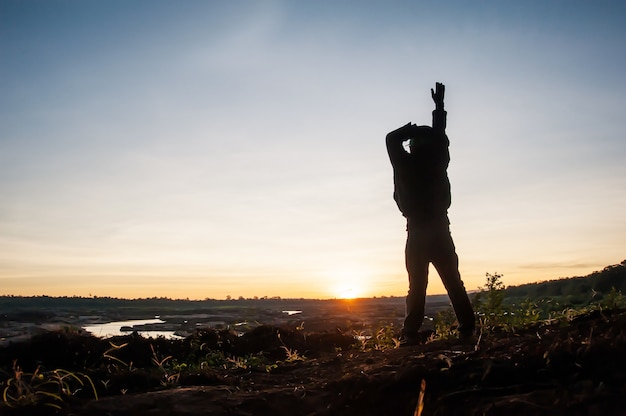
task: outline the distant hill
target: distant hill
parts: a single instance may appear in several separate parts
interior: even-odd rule
[[[592,302],[598,302],[608,295],[613,289],[626,295],[626,259],[619,264],[607,266],[600,271],[596,271],[586,276],[565,278],[554,280],[508,287],[505,289],[505,298],[510,301],[516,299],[528,299],[559,298],[568,303],[576,305],[585,304]]]

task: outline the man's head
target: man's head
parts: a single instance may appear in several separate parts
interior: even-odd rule
[[[409,142],[409,149],[411,153],[418,151],[418,149],[428,145],[433,142],[436,138],[436,134],[432,127],[423,125],[425,126],[417,126],[413,127],[412,132],[412,137]]]

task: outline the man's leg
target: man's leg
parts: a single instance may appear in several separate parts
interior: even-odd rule
[[[458,258],[448,225],[447,225],[438,232],[437,242],[433,248],[433,264],[438,272],[447,291],[449,296],[459,323],[459,331],[462,336],[468,336],[473,333],[475,326],[475,319],[473,309],[460,275],[458,268]]]
[[[428,282],[428,270],[429,264],[426,245],[427,241],[426,236],[422,234],[420,229],[413,229],[409,228],[405,250],[405,262],[409,280],[409,290],[406,299],[406,314],[403,329],[403,336],[406,338],[416,338],[424,318],[424,314],[426,290]]]

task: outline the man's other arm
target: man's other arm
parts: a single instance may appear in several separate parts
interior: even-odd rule
[[[392,165],[396,163],[400,160],[408,155],[403,146],[403,142],[407,140],[411,137],[411,130],[415,126],[408,122],[407,124],[387,134],[386,139],[386,145],[387,149]]]

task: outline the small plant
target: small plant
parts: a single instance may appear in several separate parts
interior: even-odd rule
[[[225,360],[229,363],[229,368],[242,369],[248,369],[249,367],[247,360],[243,357],[230,357]]]
[[[359,331],[353,330],[353,336],[360,344],[360,350],[362,351],[366,351],[370,348],[368,348],[368,343],[371,336],[368,335],[362,330]]]
[[[200,369],[216,368],[229,369],[242,369],[261,368],[268,372],[278,367],[275,363],[271,364],[267,363],[267,360],[263,353],[252,354],[245,356],[227,356],[221,351],[213,350],[209,350],[200,364]]]
[[[624,308],[626,305],[626,300],[620,291],[616,290],[616,288],[612,287],[610,292],[605,296],[600,305],[604,308],[612,310]]]
[[[282,345],[281,348],[285,351],[286,355],[286,362],[304,361],[307,358],[298,353],[297,350],[288,348],[283,341],[281,337],[280,332],[277,333],[278,338]]]
[[[480,323],[483,328],[492,328],[502,325],[504,322],[505,311],[503,306],[504,294],[504,285],[502,281],[503,275],[497,273],[491,274],[486,272],[486,283],[484,287],[479,288],[479,292],[475,294],[474,301],[474,309],[478,314]]]
[[[532,301],[529,299],[525,299],[515,311],[511,313],[511,319],[510,319],[512,327],[522,326],[534,323],[539,321],[540,317],[540,310],[537,305],[537,303]]]
[[[303,361],[307,358],[304,356],[299,354],[297,350],[293,349],[293,350],[283,345],[282,348],[285,352],[286,353],[286,357],[285,361],[289,363],[299,361]]]
[[[225,358],[225,364],[222,366],[226,369],[264,369],[267,373],[279,366],[276,363],[272,364],[268,364],[266,357],[261,353],[256,354],[250,354],[246,356],[241,356],[229,357]]]
[[[14,375],[5,382],[6,387],[2,390],[2,399],[5,405],[11,408],[21,408],[42,406],[61,410],[66,398],[74,396],[88,384],[96,400],[98,396],[93,382],[87,375],[80,373],[74,373],[60,369],[49,372],[41,372],[39,367],[32,373],[26,373],[13,361],[13,371]]]
[[[446,339],[454,335],[453,327],[456,322],[456,316],[452,308],[448,308],[437,312],[433,318],[433,322],[435,334],[434,333],[435,338],[442,339]]]
[[[162,371],[163,375],[161,381],[161,385],[164,387],[173,387],[177,385],[180,377],[180,366],[178,372],[171,371],[165,366],[166,362],[172,359],[172,355],[161,359],[156,352],[153,345],[151,343],[150,346],[153,356],[151,361]]]
[[[109,342],[111,347],[103,353],[103,357],[113,362],[112,363],[109,368],[110,372],[112,366],[114,370],[119,370],[119,365],[131,371],[133,370],[132,366],[133,362],[127,363],[111,354],[116,351],[118,351],[127,346],[128,342],[120,345],[117,345],[110,341]]]
[[[377,329],[372,330],[372,335],[367,335],[367,333],[363,331],[354,331],[354,336],[356,340],[360,342],[360,349],[363,351],[368,351],[373,350],[384,351],[397,348],[400,346],[400,339],[396,336],[393,324],[390,324],[381,326]]]
[[[383,326],[377,330],[374,337],[375,341],[374,349],[377,350],[383,351],[391,349],[399,348],[400,344],[400,340],[395,335],[393,324],[388,324],[390,325]]]
[[[208,351],[200,365],[201,369],[205,369],[211,367],[218,367],[227,368],[228,361],[223,352],[219,351],[212,350]]]

